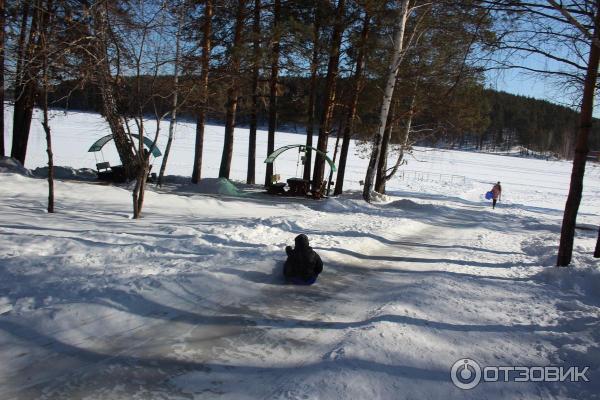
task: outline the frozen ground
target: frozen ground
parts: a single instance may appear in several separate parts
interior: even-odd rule
[[[600,398],[600,271],[592,253],[600,217],[600,175],[598,167],[589,167],[579,225],[574,260],[572,269],[553,268],[570,164],[490,155],[422,149],[405,169],[429,174],[430,182],[409,177],[391,182],[391,195],[381,203],[366,206],[355,192],[327,201],[280,201],[244,188],[245,197],[206,196],[179,184],[148,193],[142,221],[132,221],[129,190],[74,180],[57,181],[57,214],[45,214],[46,183],[42,180],[13,173],[0,173],[0,399],[341,399],[536,398]],[[468,392],[452,386],[449,370],[455,361],[467,357],[489,366],[537,365],[590,366],[587,383],[483,383]],[[99,118],[89,113],[53,119],[58,164],[93,168],[94,158],[82,150],[106,131]],[[285,247],[299,232],[307,233],[326,265],[316,285],[309,287],[287,286],[279,278]],[[187,174],[190,167],[188,143],[193,127],[182,124],[172,174]],[[215,177],[222,129],[215,126],[208,131],[205,176]],[[505,193],[499,209],[493,211],[481,197],[494,180],[502,180]],[[28,169],[44,164],[41,131],[33,132]],[[351,157],[349,187],[356,190],[366,161]],[[234,178],[244,177],[243,130],[240,139]],[[295,175],[296,155],[278,166],[281,175]],[[301,136],[280,133],[277,145],[301,142]]]

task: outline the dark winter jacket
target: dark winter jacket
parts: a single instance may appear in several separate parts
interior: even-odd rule
[[[306,280],[315,279],[323,271],[323,264],[320,257],[309,245],[309,241],[307,236],[302,234],[295,237],[295,248],[288,246],[286,247],[287,259],[284,266],[284,274],[286,278],[300,278]]]

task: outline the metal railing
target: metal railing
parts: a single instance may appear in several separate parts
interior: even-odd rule
[[[401,180],[424,181],[457,184],[462,184],[466,183],[467,179],[466,177],[461,175],[447,174],[432,172],[409,170],[402,170],[397,173],[396,177]]]

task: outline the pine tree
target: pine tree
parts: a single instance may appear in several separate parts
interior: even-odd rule
[[[205,125],[206,121],[206,112],[208,100],[209,66],[212,42],[212,28],[213,6],[213,0],[205,0],[202,45],[200,87],[200,99],[201,103],[196,112],[196,134],[194,158],[194,163],[192,175],[192,183],[198,184],[201,177],[203,150]]]
[[[240,71],[243,36],[243,31],[245,15],[246,0],[238,0],[237,13],[234,29],[234,35],[233,42],[231,46],[231,52],[229,68],[230,80],[230,85],[227,94],[225,129],[223,150],[219,172],[219,177],[229,179],[233,154],[234,137],[234,133],[236,121],[236,114],[241,87],[239,75]]]
[[[364,83],[364,72],[366,64],[367,41],[369,34],[371,16],[368,7],[365,7],[363,18],[363,23],[358,46],[358,54],[356,59],[352,90],[351,91],[351,99],[349,104],[346,123],[345,125],[336,181],[336,185],[334,191],[334,195],[340,195],[343,191],[345,172],[350,141],[354,132],[354,128],[357,114],[359,96],[362,91]]]
[[[255,184],[256,156],[256,146],[259,104],[259,82],[261,63],[261,50],[260,46],[261,38],[261,0],[255,0],[254,9],[253,32],[253,65],[251,89],[252,91],[252,102],[250,114],[249,144],[248,153],[248,158],[247,175],[246,184]]]
[[[271,42],[271,74],[269,84],[269,100],[268,123],[268,136],[267,155],[269,155],[274,151],[275,145],[275,132],[277,124],[278,103],[277,88],[279,76],[280,48],[281,32],[280,20],[281,14],[281,0],[274,0],[273,5],[273,23],[272,28],[273,36]],[[271,185],[273,173],[273,162],[266,165],[265,187]]]
[[[321,120],[320,123],[317,150],[326,153],[327,149],[328,138],[331,130],[331,126],[335,102],[337,77],[338,79],[341,42],[344,29],[344,18],[346,10],[346,5],[345,0],[338,0],[335,21],[332,34],[329,52],[329,58]],[[325,166],[325,157],[320,153],[316,153],[315,158],[312,183],[313,185],[313,191],[319,189],[324,178]]]

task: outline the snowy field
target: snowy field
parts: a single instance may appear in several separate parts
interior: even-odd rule
[[[412,172],[389,183],[389,196],[371,206],[361,201],[358,193],[366,164],[352,147],[347,175],[350,192],[341,197],[317,201],[272,198],[240,184],[244,197],[213,196],[179,182],[162,189],[148,188],[142,221],[131,220],[131,194],[127,188],[63,179],[56,183],[57,213],[45,213],[47,189],[44,179],[0,171],[0,399],[589,399],[600,398],[600,275],[598,259],[592,258],[600,217],[600,167],[588,166],[572,269],[553,268],[570,174],[570,163],[420,148],[404,169]],[[453,386],[449,372],[454,362],[467,357],[484,366],[588,366],[587,382],[483,382],[469,391]],[[56,114],[52,121],[56,165],[95,168],[94,154],[86,152],[93,141],[109,132],[100,117],[90,113]],[[285,285],[280,275],[286,247],[298,233],[306,233],[325,262],[324,272],[310,288]],[[194,125],[182,123],[178,127],[168,175],[190,175]],[[203,177],[217,177],[223,127],[211,126],[207,131]],[[44,136],[38,121],[34,121],[26,167],[32,169],[46,164]],[[247,129],[237,129],[232,179],[245,178]],[[283,178],[296,176],[297,154],[292,150],[277,160],[276,170]],[[503,199],[495,211],[482,197],[497,179],[503,182]],[[263,175],[266,132],[259,132],[257,180]],[[276,146],[303,142],[303,135],[278,132]],[[115,164],[117,155],[107,147],[103,158]]]

